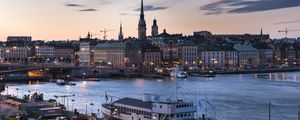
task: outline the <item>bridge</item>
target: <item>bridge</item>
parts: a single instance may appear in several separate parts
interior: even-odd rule
[[[0,75],[12,73],[22,72],[27,71],[36,70],[40,70],[48,68],[49,69],[73,69],[86,68],[90,68],[87,66],[83,66],[79,67],[74,65],[75,64],[54,64],[50,63],[46,64],[48,63],[34,64],[9,64],[5,63],[7,64],[0,64],[0,67],[9,67],[13,69],[5,70],[0,71]]]

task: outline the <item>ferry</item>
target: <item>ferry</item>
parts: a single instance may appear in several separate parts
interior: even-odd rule
[[[143,100],[136,99],[132,98],[128,98],[128,97],[120,99],[111,103],[102,104],[101,112],[102,112],[105,120],[196,120],[195,116],[197,112],[197,106],[195,106],[193,102],[186,102],[182,100],[172,101],[173,100],[168,100],[165,102],[163,102],[158,99],[157,99],[153,101],[151,99],[151,94],[149,94],[145,93],[143,99]]]

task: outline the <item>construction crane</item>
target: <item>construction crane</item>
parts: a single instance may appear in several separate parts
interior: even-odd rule
[[[280,30],[277,32],[284,33],[286,34],[286,37],[288,33],[291,32],[300,31],[300,30],[288,30],[286,27],[285,30]]]
[[[94,36],[98,36],[102,34],[92,34],[91,32],[91,38]]]
[[[102,34],[103,32],[103,40],[106,40],[107,36],[107,32],[114,31],[116,30],[106,30],[106,28],[103,28],[105,29],[100,31]]]

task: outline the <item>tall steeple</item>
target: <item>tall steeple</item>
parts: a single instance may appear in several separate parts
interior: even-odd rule
[[[138,38],[141,40],[146,40],[146,22],[144,18],[145,14],[144,16],[144,9],[143,0],[141,0],[140,16],[140,18],[138,26]]]
[[[119,40],[123,40],[124,36],[123,37],[122,24],[121,22],[120,26],[119,37],[118,35]]]
[[[152,37],[156,37],[158,35],[158,31],[157,20],[155,19],[153,20],[152,31]]]
[[[140,13],[140,19],[144,19],[144,9],[143,0],[141,0],[141,6],[140,10],[141,8]]]
[[[263,35],[263,28],[261,28],[260,35]]]

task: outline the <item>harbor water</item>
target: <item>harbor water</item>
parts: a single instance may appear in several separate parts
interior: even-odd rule
[[[195,100],[196,94],[203,102],[203,106],[208,109],[202,110],[203,112],[207,110],[208,115],[213,116],[220,120],[264,120],[268,119],[269,113],[269,100],[270,102],[272,120],[279,120],[283,119],[290,120],[298,120],[298,107],[300,104],[300,72],[290,72],[288,73],[253,74],[229,75],[218,75],[212,78],[196,77],[189,77],[185,79],[146,79],[142,78],[132,79],[111,79],[103,78],[100,82],[86,81],[81,81],[75,82],[77,86],[59,86],[54,83],[31,82],[31,84],[9,84],[8,90],[2,92],[2,94],[12,94],[20,97],[25,94],[36,92],[44,93],[45,99],[55,99],[66,106],[68,110],[77,109],[82,113],[90,113],[92,112],[100,115],[101,104],[120,98],[127,97],[142,99],[143,93],[150,93],[160,95],[162,100],[169,98],[175,99],[176,95],[179,99],[190,101]],[[55,98],[54,95],[65,95],[67,94],[73,94],[76,96],[72,97],[66,98],[64,103],[63,98]],[[105,98],[105,93],[111,96],[107,102]]]

